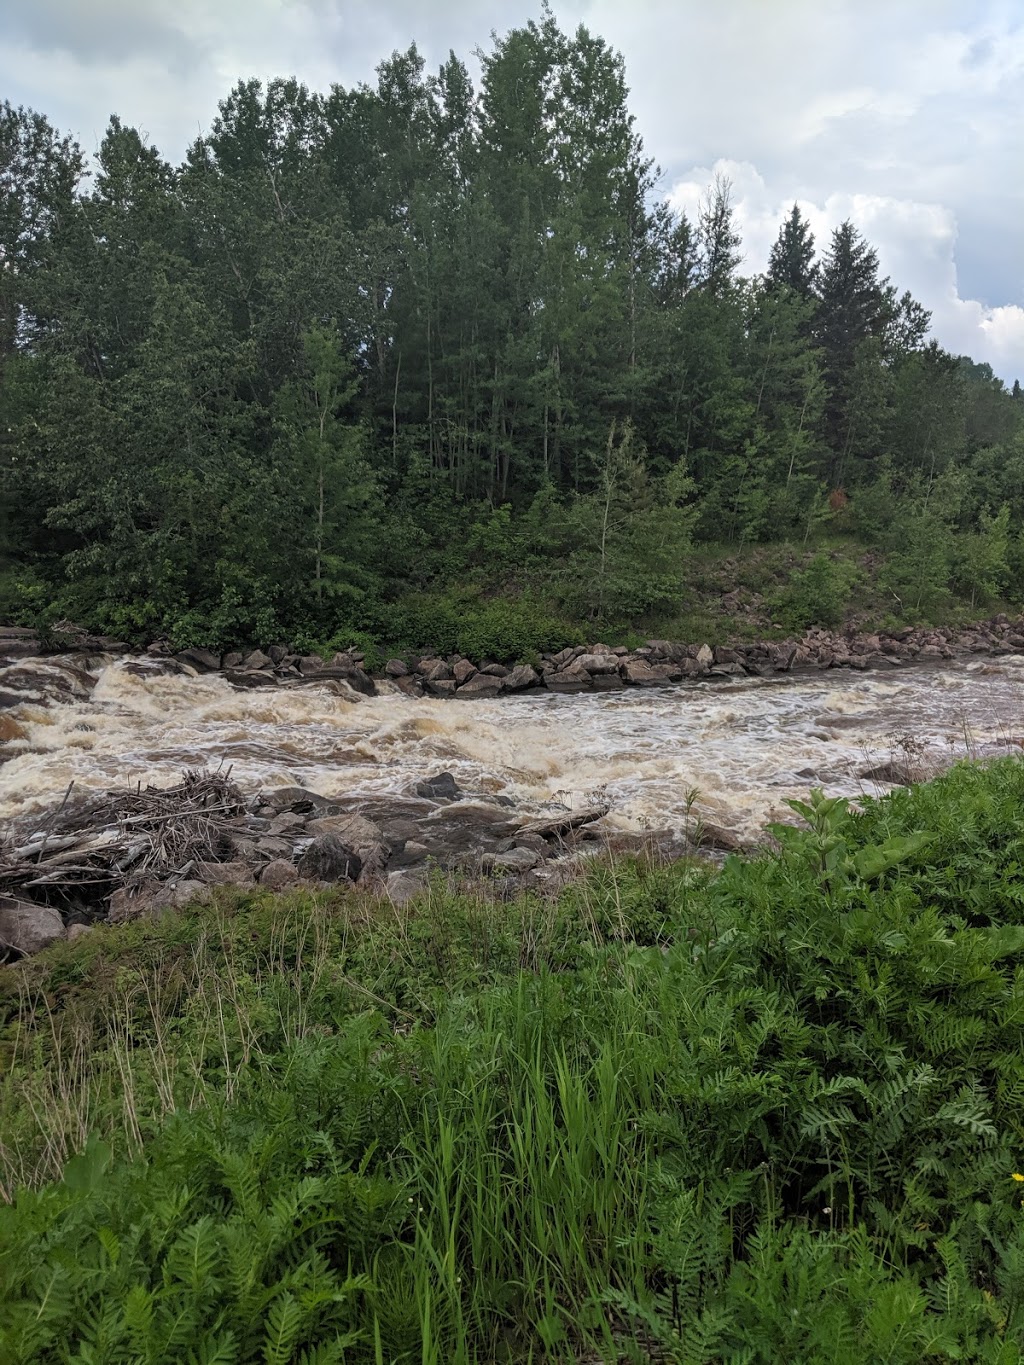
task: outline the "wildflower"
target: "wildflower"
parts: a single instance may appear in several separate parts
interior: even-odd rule
[[[1024,1174],[1014,1172],[1011,1177],[1015,1181],[1024,1183]]]

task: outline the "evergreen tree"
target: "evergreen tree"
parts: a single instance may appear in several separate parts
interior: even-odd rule
[[[777,238],[771,249],[767,274],[768,283],[776,287],[784,286],[808,298],[814,294],[820,268],[815,262],[814,239],[808,224],[801,214],[798,204],[794,203],[790,214],[781,227]]]

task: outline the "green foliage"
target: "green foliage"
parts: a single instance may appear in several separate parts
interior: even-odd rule
[[[0,979],[4,1182],[24,1186],[0,1212],[0,1315],[6,1360],[393,1361],[610,1357],[634,1342],[681,1364],[709,1360],[1016,1360],[1024,1333],[1019,1287],[1024,1264],[1020,1174],[1024,1125],[1024,762],[1010,759],[849,807],[819,792],[793,806],[806,828],[778,825],[779,851],[714,869],[639,860],[598,864],[557,901],[481,902],[434,885],[419,905],[385,915],[357,898],[277,900],[238,892],[215,907],[105,930],[37,957]]]
[[[861,576],[854,563],[826,552],[820,552],[813,557],[805,568],[793,572],[787,587],[773,602],[774,611],[786,626],[796,629],[803,629],[815,624],[834,626],[841,624],[848,601]]]
[[[529,597],[486,601],[475,595],[452,593],[447,595],[420,595],[407,597],[380,611],[376,628],[390,652],[401,655],[432,652],[442,655],[461,653],[475,660],[487,658],[497,662],[512,663],[547,650],[557,650],[569,644],[584,643],[581,631]]]
[[[536,598],[541,615],[641,632],[695,611],[687,583],[693,540],[747,547],[790,539],[803,545],[849,524],[895,559],[885,590],[906,619],[955,612],[954,593],[973,606],[1020,592],[1022,404],[985,367],[926,343],[927,313],[879,275],[877,252],[846,222],[818,250],[797,208],[786,217],[764,278],[744,279],[730,185],[718,178],[691,221],[657,198],[655,170],[635,129],[622,57],[583,27],[569,34],[547,13],[496,38],[481,58],[479,89],[455,55],[433,74],[413,46],[380,63],[375,82],[318,94],[289,79],[238,82],[178,167],[114,116],[91,164],[40,115],[0,103],[0,572],[0,614],[43,623],[64,616],[134,643],[162,633],[181,646],[328,640],[354,631],[387,648],[387,611],[412,597],[506,599]],[[510,658],[536,648],[539,636],[489,617],[465,635]],[[934,490],[949,474],[961,478],[961,506],[942,520],[949,558],[935,558]],[[793,600],[793,622],[833,620],[836,592],[807,583]]]

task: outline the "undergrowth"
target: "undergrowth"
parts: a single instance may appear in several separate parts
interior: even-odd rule
[[[1024,762],[1009,759],[984,768],[962,765],[934,783],[866,802],[860,814],[817,794],[796,812],[805,828],[776,829],[778,848],[753,860],[730,859],[720,872],[640,860],[600,864],[552,904],[528,897],[492,904],[437,888],[405,910],[362,897],[263,899],[251,894],[93,935],[0,973],[0,1153],[6,1203],[0,1210],[0,1362],[443,1362],[649,1360],[705,1362],[1019,1361],[1024,1326]]]

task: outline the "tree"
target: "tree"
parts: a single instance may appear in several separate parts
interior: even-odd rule
[[[302,336],[303,363],[299,374],[283,386],[276,399],[278,450],[289,476],[293,512],[292,541],[302,560],[310,564],[314,604],[321,616],[327,599],[343,599],[342,610],[358,602],[372,585],[376,486],[362,455],[362,432],[358,425],[345,418],[345,410],[358,392],[358,381],[333,329],[313,326]],[[308,526],[308,543],[302,540]]]
[[[697,273],[699,282],[705,290],[714,296],[720,296],[733,287],[736,271],[743,256],[739,250],[741,239],[735,228],[731,181],[717,174],[714,181],[703,195],[699,206],[697,229],[698,255]]]
[[[784,286],[807,298],[814,296],[820,267],[815,262],[814,239],[808,224],[801,214],[798,204],[794,203],[792,210],[780,229],[778,236],[770,251],[767,279],[770,285],[777,288]]]
[[[562,602],[576,613],[600,620],[632,619],[654,609],[669,609],[677,605],[682,591],[685,558],[689,548],[694,513],[688,502],[694,489],[681,463],[662,481],[651,480],[645,454],[628,422],[619,433],[613,422],[601,457],[596,462],[596,486],[592,492],[575,496],[566,508],[558,535],[550,547],[559,561],[551,573]]]

